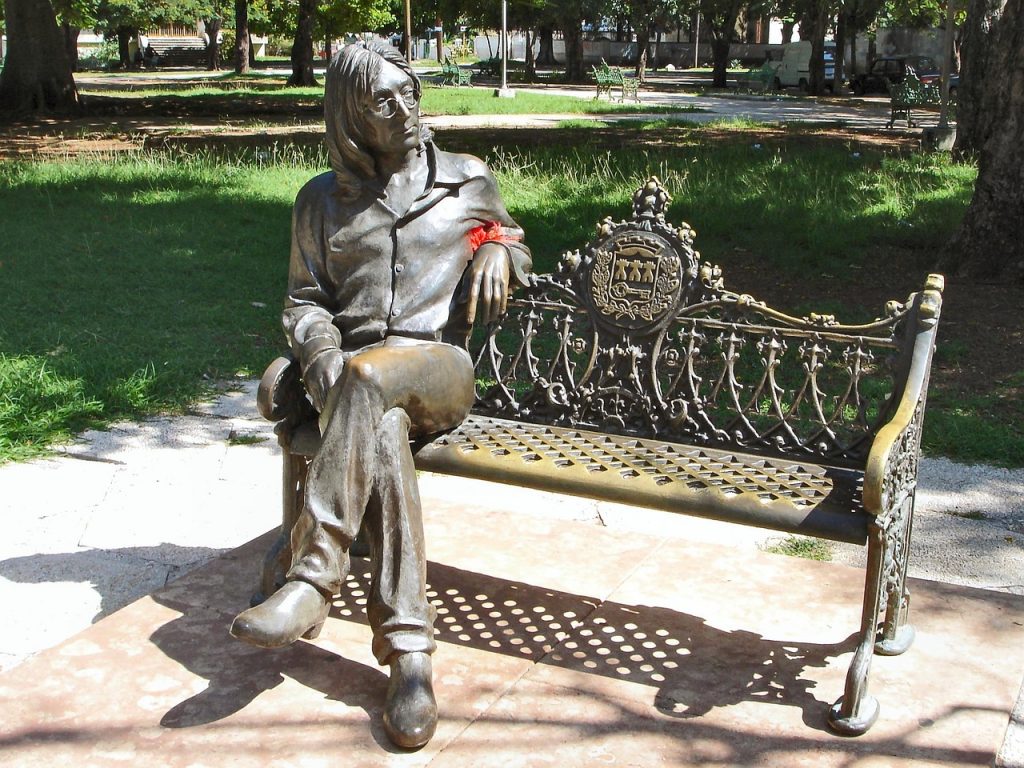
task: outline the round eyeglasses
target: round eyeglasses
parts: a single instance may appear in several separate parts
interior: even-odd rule
[[[404,105],[408,111],[412,110],[418,103],[416,93],[412,88],[401,91],[397,96],[391,96],[377,99],[375,103],[367,109],[373,113],[385,119],[389,119],[398,113],[400,103]]]

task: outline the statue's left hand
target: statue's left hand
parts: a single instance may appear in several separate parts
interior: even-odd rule
[[[470,265],[470,284],[469,288],[468,317],[472,320],[476,315],[478,300],[480,304],[481,320],[485,323],[495,322],[506,312],[509,291],[510,269],[508,252],[504,246],[491,242],[484,242],[476,252]]]

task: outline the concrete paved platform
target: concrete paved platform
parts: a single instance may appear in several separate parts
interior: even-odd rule
[[[883,705],[879,722],[864,738],[842,739],[824,729],[824,713],[841,690],[859,614],[862,572],[848,566],[795,559],[706,542],[695,543],[640,533],[627,537],[580,522],[489,510],[482,498],[476,506],[460,501],[433,506],[428,521],[431,593],[439,612],[435,676],[442,717],[435,740],[418,753],[399,753],[390,746],[382,732],[380,707],[387,678],[373,660],[361,607],[368,585],[360,560],[320,639],[274,652],[251,648],[229,638],[226,626],[246,601],[267,536],[225,554],[0,675],[0,764],[15,766],[414,766],[585,766],[607,764],[646,766],[991,766],[1002,741],[1024,669],[1024,597],[918,580],[912,584],[918,640],[907,655],[874,660],[872,689]]]

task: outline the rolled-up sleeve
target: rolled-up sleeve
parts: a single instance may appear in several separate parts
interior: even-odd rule
[[[310,183],[300,192],[293,209],[292,222],[292,235],[288,287],[282,319],[283,328],[292,351],[299,360],[304,373],[312,362],[326,352],[340,349],[342,342],[341,333],[334,323],[334,294],[326,266],[326,248],[323,239],[323,220],[322,201],[318,200],[314,184]]]
[[[504,245],[509,255],[511,276],[517,285],[524,287],[528,285],[528,276],[532,268],[532,256],[529,248],[523,243],[524,231],[508,212],[501,197],[497,182],[487,167],[481,162],[478,176],[473,180],[471,193],[475,203],[474,215],[483,225],[494,221],[501,225],[504,237],[499,242]]]

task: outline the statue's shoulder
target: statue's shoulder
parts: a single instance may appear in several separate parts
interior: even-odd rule
[[[455,180],[469,181],[475,178],[491,178],[492,174],[484,161],[475,156],[468,154],[447,152],[435,148],[435,155],[439,177]]]
[[[326,211],[330,206],[331,196],[336,189],[335,175],[332,170],[314,177],[305,183],[296,196],[293,207],[293,221],[295,226],[318,227]]]
[[[312,178],[304,184],[298,193],[296,199],[297,206],[300,201],[321,200],[326,196],[332,193],[335,188],[335,175],[334,171],[327,171]]]

